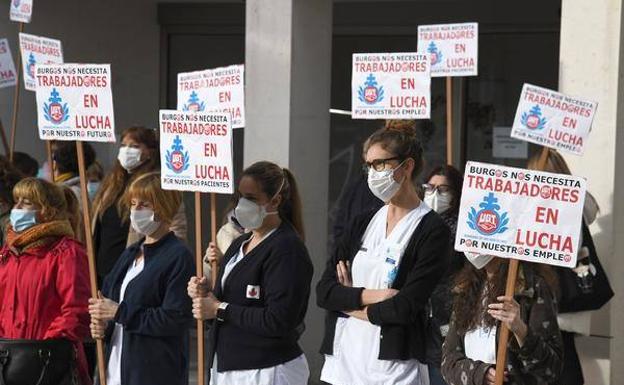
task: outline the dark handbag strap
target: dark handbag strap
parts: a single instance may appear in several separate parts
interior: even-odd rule
[[[42,385],[42,383],[45,377],[46,372],[50,362],[51,355],[51,351],[46,349],[39,349],[38,354],[43,363],[43,367],[36,385]]]

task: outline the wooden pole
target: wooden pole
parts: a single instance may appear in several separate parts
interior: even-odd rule
[[[4,150],[5,155],[8,157],[10,156],[10,150],[4,127],[0,118],[0,136]]]
[[[50,172],[50,178],[53,183],[55,180],[54,172],[53,167],[53,159],[51,141],[46,139],[45,144],[46,144],[47,160]]]
[[[446,79],[446,140],[447,164],[452,166],[453,162],[453,123],[452,84],[452,77],[448,76]]]
[[[203,260],[202,237],[201,206],[201,192],[195,192],[195,231],[196,273],[197,277],[203,277]],[[204,324],[203,320],[197,320],[197,351],[198,367],[198,384],[203,385],[205,382],[205,360],[204,337]]]
[[[212,242],[216,245],[217,241],[217,226],[216,203],[216,196],[215,192],[210,194],[211,218],[211,238]],[[211,276],[212,288],[216,287],[216,282],[218,278],[218,263],[214,261],[211,265]]]
[[[496,367],[495,384],[499,385],[503,384],[507,352],[507,346],[510,332],[507,326],[503,323],[501,323],[502,327],[498,344],[498,349]],[[509,264],[505,294],[505,296],[509,296],[514,297],[519,263],[518,259],[510,259]]]
[[[504,372],[506,364],[507,348],[510,332],[506,325],[502,322],[502,327],[498,344],[498,348],[496,366],[495,385],[503,385],[504,376]],[[515,289],[519,265],[519,261],[515,259],[510,259],[509,264],[505,296],[509,297],[513,297],[515,293]],[[537,170],[543,171],[545,168],[547,163],[549,151],[548,147],[543,147],[540,156],[537,167]]]
[[[15,146],[16,132],[18,117],[19,106],[20,86],[20,80],[22,72],[22,67],[21,48],[18,44],[17,64],[16,71],[16,85],[14,93],[13,113],[11,130],[10,137],[9,160],[13,162],[13,155]],[[24,23],[19,23],[19,32],[22,33],[24,28]]]
[[[83,146],[82,142],[78,141],[76,143],[78,161],[80,182],[81,198],[81,202],[83,217],[83,221],[85,233],[85,242],[87,247],[87,251],[89,270],[89,275],[91,287],[91,294],[92,298],[98,298],[97,280],[96,267],[94,253],[94,248],[91,229],[91,225],[89,207],[89,201],[87,189],[87,180]],[[97,338],[96,344],[98,371],[101,385],[106,385],[106,370],[103,340]]]

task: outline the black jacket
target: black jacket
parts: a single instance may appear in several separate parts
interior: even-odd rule
[[[141,246],[143,241],[132,245],[126,249],[105,279],[102,291],[104,296],[118,302],[122,283],[128,269],[142,246],[144,251],[144,270],[128,284],[125,292],[124,299],[120,304],[114,322],[109,323],[105,341],[110,344],[115,322],[122,324],[124,328],[122,349],[121,380],[122,385],[148,384],[155,385],[188,385],[189,351],[189,334],[188,330],[192,320],[191,301],[187,294],[187,283],[194,274],[194,263],[190,252],[186,247],[172,232],[155,243]],[[107,353],[107,362],[111,346],[108,344]]]
[[[302,351],[298,344],[298,340],[303,330],[303,323],[307,308],[313,271],[313,267],[305,245],[290,224],[283,222],[280,227],[249,252],[232,270],[226,280],[225,289],[221,284],[224,268],[229,260],[238,253],[242,243],[251,237],[251,233],[245,234],[235,240],[226,252],[222,260],[216,287],[214,293],[218,300],[229,303],[224,316],[224,322],[215,321],[210,332],[208,358],[212,364],[212,356],[216,350],[219,372],[234,370],[257,369],[270,367],[287,362],[301,355]],[[248,295],[249,290],[253,290],[259,287],[259,298]]]
[[[379,359],[386,360],[397,360],[416,359],[425,362],[425,309],[432,291],[447,268],[449,256],[449,230],[438,214],[431,210],[423,218],[412,235],[399,265],[398,273],[392,287],[400,292],[392,298],[367,307],[367,314],[370,322],[381,327],[381,335]],[[316,288],[318,305],[328,310],[325,323],[325,333],[321,348],[322,354],[332,354],[336,322],[338,317],[347,317],[342,311],[361,309],[361,293],[364,288],[348,287],[343,286],[337,281],[336,266],[339,260],[352,262],[362,243],[362,236],[376,211],[371,211],[356,218],[337,244],[333,254],[328,260],[326,269]]]
[[[452,310],[453,296],[452,289],[456,275],[463,267],[466,260],[464,253],[460,252],[454,251],[454,246],[457,224],[457,220],[458,214],[456,210],[447,210],[439,215],[449,227],[451,234],[450,241],[451,257],[445,273],[440,281],[432,293],[428,309],[427,363],[439,368],[441,364],[441,351],[445,336],[449,326]]]

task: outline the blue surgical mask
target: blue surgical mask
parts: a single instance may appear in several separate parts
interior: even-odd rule
[[[100,182],[88,182],[87,187],[88,195],[91,202],[93,202],[98,190],[99,190],[100,184]]]
[[[11,210],[10,218],[10,222],[14,231],[18,232],[18,233],[28,229],[33,226],[37,224],[36,213],[37,211],[33,210],[21,209],[15,209],[15,208]]]

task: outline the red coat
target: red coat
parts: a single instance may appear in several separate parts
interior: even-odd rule
[[[17,257],[5,244],[0,251],[0,337],[11,339],[30,339],[39,340],[61,338],[73,341],[77,351],[79,376],[83,384],[90,384],[85,355],[81,343],[89,334],[88,300],[90,296],[90,285],[88,273],[88,262],[83,246],[69,237],[63,237],[50,244],[29,249]]]

